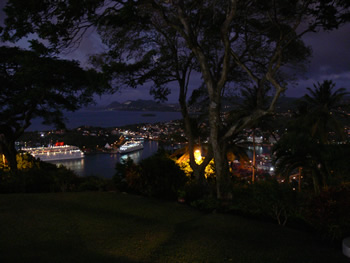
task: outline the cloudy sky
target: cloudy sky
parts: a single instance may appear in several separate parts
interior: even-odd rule
[[[326,79],[332,79],[336,84],[336,88],[346,88],[350,93],[350,23],[335,31],[329,32],[320,32],[306,35],[303,40],[312,47],[312,58],[307,66],[307,70],[304,76],[300,77],[295,86],[289,86],[286,94],[287,96],[298,97],[303,96],[306,92],[306,87],[312,87],[314,83],[321,82]],[[78,49],[69,54],[65,55],[67,58],[79,60],[85,65],[89,55],[103,50],[103,47],[98,38],[96,32],[90,32],[82,43]],[[116,100],[121,102],[130,99],[153,99],[150,95],[147,87],[136,89],[124,89],[112,95],[105,95],[97,99],[97,104],[107,104]],[[177,102],[176,89],[169,97],[169,102]],[[191,83],[193,88],[198,87],[198,78]],[[6,0],[0,0],[0,9],[4,7]],[[0,23],[2,23],[4,18],[4,14],[1,10],[0,15]]]
[[[321,32],[307,35],[303,38],[306,44],[312,46],[312,57],[304,78],[299,78],[299,83],[297,87],[292,87],[288,90],[287,95],[292,96],[302,96],[305,92],[305,87],[312,87],[313,83],[319,82],[328,79],[332,79],[336,84],[337,88],[345,87],[350,93],[350,23],[332,32]]]

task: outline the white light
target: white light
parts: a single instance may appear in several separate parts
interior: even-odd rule
[[[201,160],[202,159],[201,152],[198,148],[197,150],[195,150],[194,154],[196,164],[197,162],[198,164]]]

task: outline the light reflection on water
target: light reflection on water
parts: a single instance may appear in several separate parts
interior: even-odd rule
[[[112,178],[115,173],[115,167],[116,163],[122,160],[126,160],[129,156],[136,164],[141,160],[151,156],[158,151],[158,142],[152,141],[144,141],[144,149],[126,154],[115,154],[103,153],[87,155],[82,159],[71,160],[53,161],[54,164],[59,165],[63,165],[68,168],[76,172],[80,176],[91,176],[89,175],[100,176],[106,178]]]
[[[271,152],[271,147],[269,146],[262,146],[259,145],[255,146],[256,153],[257,155],[266,154],[270,154]],[[253,154],[253,148],[252,146],[248,146],[248,150],[247,153],[250,158],[252,158]]]
[[[121,155],[119,154],[112,154],[104,153],[87,155],[82,159],[57,161],[51,162],[57,165],[61,164],[74,171],[80,176],[88,176],[92,175],[107,178],[112,178],[115,173],[115,167],[116,163],[122,160],[126,160],[129,156],[136,163],[143,159],[147,158],[157,152],[159,144],[155,141],[144,141],[144,149],[126,154]],[[265,153],[270,153],[271,149],[270,147],[260,146],[256,146],[256,154],[259,155]],[[252,147],[248,147],[248,156],[252,157]]]
[[[122,161],[122,160],[124,161],[128,159],[126,158],[130,158],[136,163],[138,163],[141,159],[141,154],[142,150],[140,151],[138,151],[126,154],[121,155],[119,160]]]

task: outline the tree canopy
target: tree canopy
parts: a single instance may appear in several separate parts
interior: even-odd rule
[[[310,95],[306,94],[299,102],[299,108],[293,119],[289,122],[285,133],[273,148],[275,162],[277,166],[277,173],[289,176],[297,167],[303,167],[303,176],[312,178],[312,183],[316,192],[319,192],[321,186],[327,186],[333,177],[340,174],[338,165],[341,164],[344,154],[348,148],[347,145],[343,145],[344,139],[344,128],[340,122],[342,116],[344,118],[349,117],[342,111],[345,109],[344,98],[348,93],[342,88],[334,90],[335,85],[331,80],[326,80],[321,83],[314,84],[313,89],[308,88]]]
[[[344,111],[344,110],[349,108],[349,105],[345,104],[344,100],[344,96],[349,95],[349,92],[346,92],[345,88],[340,88],[334,91],[335,85],[331,80],[326,80],[321,83],[314,84],[314,89],[308,88],[309,94],[305,94],[304,99],[308,106],[310,113],[309,123],[311,128],[311,135],[319,140],[323,143],[330,143],[331,141],[329,134],[329,132],[334,132],[337,137],[344,139],[344,130],[340,121],[341,118],[349,117]]]
[[[64,121],[63,110],[74,111],[78,109],[82,106],[92,102],[94,93],[101,93],[108,85],[101,73],[98,73],[93,70],[82,70],[77,61],[72,61],[62,60],[54,57],[50,57],[37,51],[29,51],[14,47],[0,46],[0,81],[1,85],[0,104],[0,142],[2,150],[13,168],[15,167],[14,159],[15,157],[14,141],[30,126],[32,118],[41,117],[48,124],[54,124],[64,128]]]
[[[52,48],[71,47],[78,43],[85,31],[92,26],[96,27],[109,52],[94,60],[102,62],[102,69],[115,78],[115,83],[135,87],[151,80],[153,93],[159,95],[166,94],[173,81],[177,81],[180,87],[180,103],[186,96],[187,85],[191,71],[197,71],[201,77],[209,98],[208,119],[210,130],[210,143],[214,155],[217,177],[217,190],[219,198],[224,197],[225,187],[227,180],[226,142],[228,138],[254,123],[263,116],[273,111],[280,94],[287,88],[290,78],[285,66],[292,65],[302,65],[310,54],[310,49],[305,46],[301,38],[305,33],[316,32],[320,29],[331,30],[350,20],[350,4],[345,0],[298,0],[294,1],[284,0],[219,0],[215,1],[203,0],[128,0],[94,1],[88,0],[76,1],[46,1],[32,0],[24,1],[9,0],[5,8],[7,15],[3,32],[3,38],[15,41],[34,32],[38,37],[49,41]],[[239,122],[233,123],[223,130],[222,107],[222,99],[226,90],[236,84],[240,85],[241,80],[247,81],[250,87],[256,86],[259,94],[267,86],[271,87],[272,100],[266,109],[258,108]],[[183,112],[186,116],[186,105],[182,102]]]

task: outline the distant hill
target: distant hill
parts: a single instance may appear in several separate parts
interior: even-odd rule
[[[179,108],[177,104],[164,104],[151,100],[144,100],[138,99],[140,100],[129,100],[122,103],[115,101],[106,106],[105,109],[109,110],[130,111],[179,111]]]
[[[277,112],[286,112],[289,110],[295,110],[297,107],[297,102],[302,98],[289,97],[281,96],[278,100],[277,102],[276,109]]]
[[[283,96],[278,99],[276,106],[276,111],[279,112],[286,112],[289,110],[294,110],[297,105],[297,101],[301,98],[289,97],[285,97]],[[231,110],[236,108],[243,103],[243,99],[240,97],[233,97],[233,98],[226,99],[228,98],[222,100],[222,104],[225,110]]]
[[[176,111],[180,111],[180,106],[176,103],[168,104],[170,103],[159,103],[155,101],[151,100],[145,100],[140,99],[136,100],[130,100],[123,102],[119,102],[115,101],[102,108],[105,110],[131,111],[166,111],[171,112]],[[284,112],[295,109],[297,100],[301,98],[285,97],[280,97],[276,106],[277,112]],[[242,99],[238,97],[228,99],[223,99],[222,106],[227,110],[231,109],[242,103]],[[194,107],[192,110],[196,111]]]

